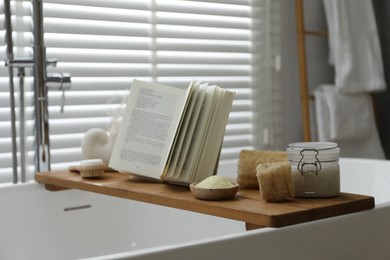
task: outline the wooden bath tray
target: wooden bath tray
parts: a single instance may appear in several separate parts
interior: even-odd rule
[[[47,185],[78,189],[113,196],[171,207],[242,221],[247,223],[247,229],[262,227],[278,227],[305,222],[336,216],[374,208],[374,198],[369,196],[347,193],[343,193],[338,197],[334,198],[322,199],[315,198],[311,199],[296,199],[292,201],[280,203],[267,203],[261,197],[258,190],[240,189],[234,199],[222,201],[205,201],[196,199],[192,194],[188,187],[158,183],[132,178],[130,175],[116,172],[105,172],[104,177],[97,179],[82,179],[78,173],[67,171],[60,171],[56,172],[37,173],[34,179],[38,182]]]

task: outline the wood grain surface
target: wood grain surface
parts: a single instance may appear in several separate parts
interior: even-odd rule
[[[65,171],[56,171],[58,172],[36,173],[35,180],[40,183],[49,185],[50,190],[58,190],[52,187],[65,188],[71,188],[139,201],[221,217],[245,222],[250,224],[250,229],[257,227],[278,227],[326,218],[355,212],[370,209],[375,207],[374,198],[370,196],[346,193],[341,193],[340,196],[333,198],[297,198],[290,201],[275,203],[270,203],[263,200],[258,190],[246,189],[240,189],[237,194],[233,199],[217,201],[209,201],[196,199],[190,191],[189,187],[175,185],[163,183],[153,182],[143,179],[135,178],[131,175],[115,172],[105,172],[102,178],[83,179],[77,172]]]

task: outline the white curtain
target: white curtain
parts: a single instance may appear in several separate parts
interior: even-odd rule
[[[278,18],[273,20],[279,9],[279,1],[223,0],[206,1],[140,0],[82,0],[45,0],[44,5],[44,38],[47,49],[47,58],[57,58],[58,62],[55,68],[49,67],[47,72],[69,72],[72,77],[72,88],[64,94],[59,91],[49,91],[49,100],[51,155],[51,170],[63,169],[82,160],[80,142],[87,129],[96,128],[109,129],[112,114],[120,108],[120,103],[127,93],[134,78],[171,85],[186,87],[193,78],[236,91],[236,96],[230,116],[220,161],[237,160],[240,149],[251,149],[277,143],[280,134],[276,128],[281,118],[272,116],[278,113],[276,102],[280,102],[277,88],[279,61],[279,44]],[[11,152],[9,126],[9,96],[7,68],[0,66],[0,181],[11,181]],[[23,52],[22,56],[32,54],[31,46],[33,37],[31,32],[30,2],[12,1],[13,21],[15,42]],[[33,179],[33,135],[28,136],[29,179]],[[33,108],[28,106],[29,119],[29,131],[33,133]],[[25,97],[31,101],[32,95],[30,90]],[[272,105],[272,112],[262,110]],[[60,110],[63,101],[65,105],[63,114]],[[257,140],[267,140],[264,144],[258,144]],[[4,34],[0,39],[4,46]],[[4,48],[0,53],[4,58]],[[31,83],[32,79],[28,77],[27,82]]]

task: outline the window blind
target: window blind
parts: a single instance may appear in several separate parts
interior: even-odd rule
[[[115,113],[121,106],[121,102],[131,88],[133,78],[176,86],[187,87],[192,78],[233,90],[236,94],[226,131],[221,156],[221,161],[237,160],[240,149],[252,149],[254,136],[253,125],[253,75],[261,64],[254,64],[254,39],[262,41],[259,37],[254,38],[255,29],[263,22],[262,17],[254,17],[254,1],[248,0],[180,1],[168,0],[108,0],[104,1],[86,0],[45,0],[44,5],[44,38],[48,60],[55,57],[58,61],[56,67],[48,67],[48,73],[59,72],[71,73],[72,81],[71,89],[65,92],[64,113],[60,112],[64,93],[57,91],[49,90],[49,115],[52,170],[64,169],[68,166],[79,162],[82,158],[80,145],[84,133],[91,128],[109,129],[111,121],[110,114]],[[9,125],[9,111],[6,69],[2,67],[0,73],[0,127],[1,157],[8,158],[1,161],[0,175],[10,175],[10,150],[9,131],[1,131]],[[30,9],[30,2],[12,1],[14,24],[14,37],[23,55],[31,55],[32,39]],[[33,178],[33,136],[28,136],[30,172],[29,179]],[[31,119],[28,123],[29,131],[33,132],[33,108],[27,107]],[[257,1],[256,8],[262,9],[267,1]],[[26,93],[26,99],[32,100],[32,91]],[[0,38],[4,46],[4,34]],[[31,83],[32,79],[28,77],[25,81]]]
[[[280,82],[280,76],[282,68],[281,45],[281,16],[280,14],[281,6],[281,1],[253,1],[253,17],[260,17],[260,21],[254,22],[258,25],[253,28],[253,45],[252,52],[254,72],[252,78],[252,86],[253,108],[253,124],[254,134],[253,144],[256,149],[269,150],[285,150],[284,138],[283,134],[285,130],[283,127],[282,94],[282,90]]]

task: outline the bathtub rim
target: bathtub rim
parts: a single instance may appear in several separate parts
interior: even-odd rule
[[[257,236],[268,233],[282,233],[289,230],[299,229],[323,223],[330,224],[333,222],[348,221],[351,217],[354,219],[363,219],[373,214],[380,215],[382,211],[390,209],[390,201],[375,206],[375,208],[353,213],[307,222],[276,228],[270,227],[266,227],[229,235],[209,238],[174,244],[154,247],[137,250],[106,255],[89,258],[85,258],[84,260],[113,260],[136,259],[142,259],[151,255],[151,259],[158,259],[158,257],[154,258],[158,253],[168,253],[177,250],[185,250],[194,247],[201,247],[208,244],[219,243],[226,241],[235,241],[244,238],[251,238],[255,239]]]

